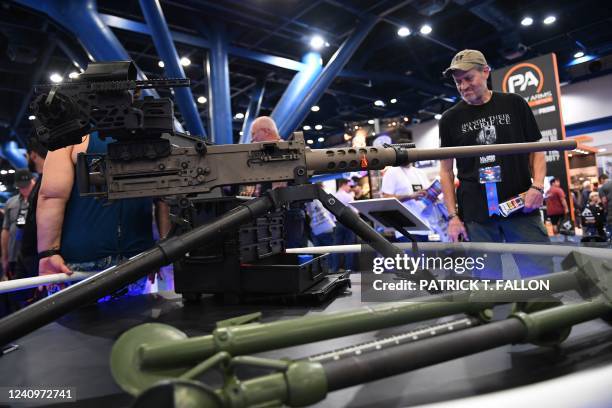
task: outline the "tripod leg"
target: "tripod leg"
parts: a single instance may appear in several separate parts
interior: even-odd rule
[[[326,209],[328,209],[337,219],[341,223],[348,228],[352,230],[370,246],[375,250],[385,257],[393,258],[397,255],[404,256],[404,252],[396,247],[377,232],[363,220],[359,216],[356,212],[346,206],[330,194],[326,193],[323,189],[318,188],[318,198]],[[435,280],[435,277],[427,270],[422,270],[414,273],[410,278],[415,279]]]

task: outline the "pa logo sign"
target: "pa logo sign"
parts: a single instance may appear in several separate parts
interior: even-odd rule
[[[502,84],[502,88],[503,92],[517,93],[522,94],[532,94],[541,92],[544,82],[544,77],[540,68],[534,64],[528,63],[521,63],[511,68],[505,75]]]

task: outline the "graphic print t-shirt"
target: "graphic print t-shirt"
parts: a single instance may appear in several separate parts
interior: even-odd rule
[[[444,113],[439,123],[440,141],[441,147],[465,146],[533,142],[540,140],[541,135],[533,114],[525,100],[519,95],[493,92],[491,99],[484,105],[473,106],[462,101]],[[457,192],[460,217],[465,221],[485,222],[489,217],[488,212],[485,185],[479,183],[479,168],[500,166],[502,182],[497,183],[498,201],[501,203],[528,190],[532,182],[529,164],[529,154],[516,154],[499,156],[493,155],[456,159],[460,186]],[[510,216],[520,216],[525,213],[518,211]]]

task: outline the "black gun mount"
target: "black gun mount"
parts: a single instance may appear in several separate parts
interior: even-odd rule
[[[173,133],[173,103],[171,99],[146,97],[140,101],[134,97],[138,90],[149,88],[189,87],[189,79],[136,80],[136,67],[132,61],[92,63],[78,78],[66,83],[35,86],[38,95],[30,105],[31,112],[35,116],[34,125],[37,137],[50,151],[80,143],[84,135],[97,131],[101,138],[112,137],[118,141],[132,143],[140,139],[159,139],[164,132]],[[170,143],[158,140],[157,147],[161,145]]]

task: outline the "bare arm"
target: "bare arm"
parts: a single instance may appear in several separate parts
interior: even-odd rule
[[[449,212],[450,213],[454,213],[456,208],[456,196],[454,182],[455,176],[453,170],[454,163],[454,159],[446,159],[440,161],[440,182],[443,194],[445,204]]]
[[[382,193],[383,197],[386,198],[396,198],[400,201],[413,200],[422,197],[426,195],[426,193],[424,190],[420,190],[413,193],[414,194],[401,195]]]
[[[39,192],[36,217],[37,221],[37,243],[39,252],[51,249],[59,249],[61,242],[61,232],[64,219],[65,209],[73,186],[75,174],[72,154],[74,147],[70,146],[54,151],[49,151],[44,164],[44,175]],[[39,274],[63,273],[70,273],[64,262],[63,258],[59,255],[39,259]]]
[[[455,176],[453,171],[454,163],[454,159],[440,160],[440,182],[442,189],[445,204],[451,217],[448,227],[448,233],[452,242],[457,242],[461,235],[466,241],[468,238],[467,232],[461,219],[455,214],[456,204],[457,204],[454,183]]]
[[[534,152],[529,154],[529,159],[531,172],[534,185],[540,187],[544,187],[544,179],[546,175],[547,168],[546,167],[545,152]]]
[[[169,210],[169,205],[162,200],[158,200],[155,204],[155,208],[156,224],[157,225],[160,239],[165,239],[169,233],[171,225],[170,221]]]
[[[546,169],[545,152],[534,152],[529,154],[529,163],[533,181],[533,185],[543,189],[544,184],[544,180],[546,173]],[[526,192],[524,212],[530,212],[541,207],[543,203],[543,194],[535,189],[531,188]],[[566,207],[565,200],[563,200],[564,209]]]

